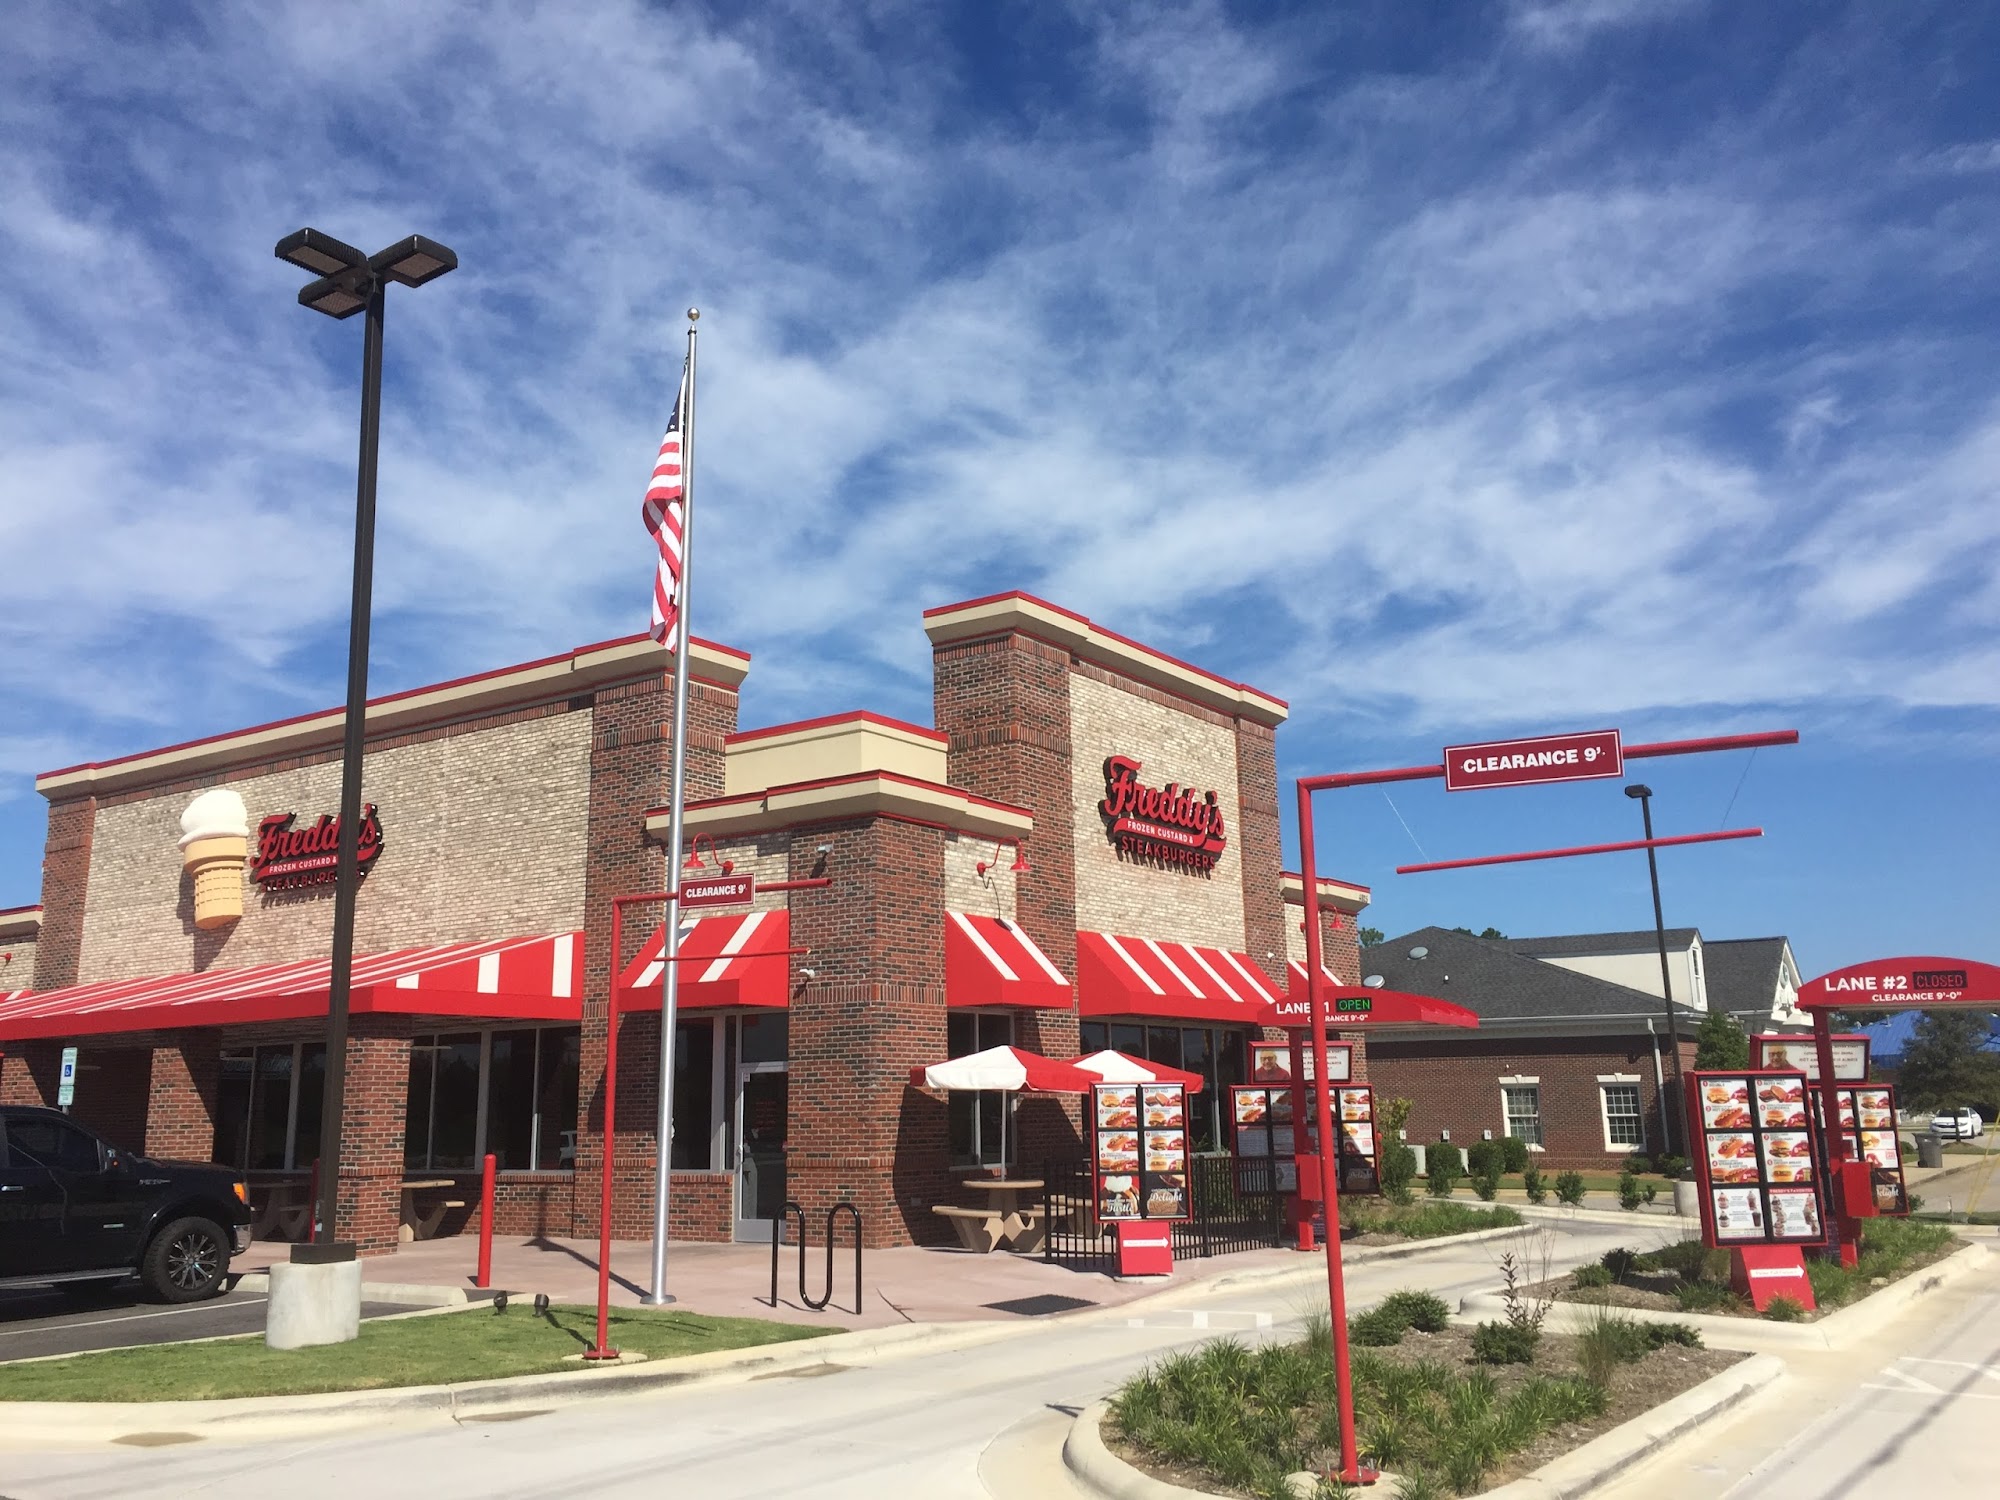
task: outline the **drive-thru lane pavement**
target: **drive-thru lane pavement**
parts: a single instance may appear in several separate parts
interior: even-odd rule
[[[1019,1336],[973,1347],[887,1357],[859,1354],[845,1367],[578,1404],[504,1421],[371,1429],[295,1440],[38,1453],[0,1434],[0,1490],[15,1500],[86,1500],[137,1493],[224,1494],[284,1473],[288,1500],[347,1496],[364,1486],[373,1500],[458,1494],[521,1497],[680,1495],[925,1496],[927,1500],[1061,1494],[1060,1470],[1024,1480],[1022,1462],[982,1462],[1024,1423],[1097,1400],[1153,1357],[1226,1332],[1250,1340],[1295,1336],[1301,1316],[1324,1299],[1316,1257],[1285,1285],[1200,1290],[1081,1321],[1053,1320]],[[1496,1258],[1522,1240],[1444,1247],[1407,1259],[1358,1264],[1349,1271],[1350,1297],[1362,1307],[1403,1286],[1426,1286],[1449,1298],[1496,1285]],[[1551,1227],[1561,1269],[1635,1240],[1630,1225],[1582,1221]]]
[[[126,1288],[73,1300],[51,1289],[0,1290],[0,1362],[56,1355],[263,1331],[267,1294],[236,1289],[202,1302],[172,1306],[144,1300],[135,1283]],[[363,1305],[364,1318],[409,1311],[406,1306],[371,1302]]]

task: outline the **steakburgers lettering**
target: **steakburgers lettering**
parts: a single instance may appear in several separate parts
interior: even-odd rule
[[[1205,873],[1212,870],[1226,845],[1225,822],[1216,791],[1198,793],[1172,782],[1163,788],[1148,787],[1139,782],[1142,761],[1116,754],[1104,761],[1105,796],[1098,809],[1106,822],[1108,836],[1121,853],[1153,859]]]
[[[337,874],[340,827],[339,818],[322,814],[312,826],[296,828],[297,813],[268,814],[259,824],[256,855],[250,867],[250,878],[269,889],[292,889],[335,881]],[[357,870],[364,874],[379,855],[385,843],[375,804],[366,804],[357,831]]]

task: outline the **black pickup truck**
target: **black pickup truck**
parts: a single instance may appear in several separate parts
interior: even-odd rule
[[[249,1247],[251,1218],[243,1178],[220,1166],[149,1159],[112,1146],[54,1110],[0,1105],[0,1287],[54,1285],[70,1291],[103,1288],[136,1275],[151,1294],[168,1302],[191,1302],[221,1291],[231,1257]]]

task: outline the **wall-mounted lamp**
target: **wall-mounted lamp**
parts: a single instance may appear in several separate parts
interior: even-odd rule
[[[697,832],[690,841],[690,853],[683,869],[694,870],[707,868],[700,856],[700,845],[703,840],[707,840],[710,854],[717,862],[722,873],[726,875],[733,872],[733,861],[721,858],[716,848],[713,836],[705,832]]]
[[[976,862],[976,872],[981,878],[998,865],[1000,850],[1006,846],[1013,846],[1017,858],[1008,868],[1010,873],[1027,873],[1031,868],[1017,839],[1004,839],[996,842],[993,859]]]

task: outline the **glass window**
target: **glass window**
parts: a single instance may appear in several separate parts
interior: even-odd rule
[[[714,1021],[707,1019],[677,1021],[673,1104],[672,1167],[684,1170],[712,1170],[714,1091],[713,1087]]]
[[[1145,1027],[1128,1023],[1114,1023],[1110,1028],[1109,1047],[1132,1057],[1141,1058],[1145,1057]]]
[[[426,1165],[432,1169],[470,1171],[476,1167],[476,1139],[479,1099],[481,1039],[479,1032],[440,1036],[436,1055],[431,1118],[430,1158]]]
[[[1613,1148],[1642,1148],[1645,1142],[1639,1088],[1636,1084],[1600,1084],[1606,1142]]]
[[[1009,1160],[1008,1151],[1013,1095],[997,1091],[953,1091],[947,1096],[949,1150],[953,1165],[1003,1165]],[[947,1017],[948,1050],[953,1058],[1013,1043],[1013,1014],[959,1011]]]
[[[6,1127],[10,1155],[16,1167],[31,1164],[68,1171],[96,1172],[100,1165],[97,1141],[85,1132],[63,1121],[44,1117],[16,1117],[9,1120]]]
[[[326,1049],[324,1043],[312,1043],[301,1046],[297,1075],[292,1154],[289,1165],[295,1169],[308,1169],[319,1156],[324,1098]]]
[[[1502,1087],[1506,1134],[1520,1138],[1531,1144],[1539,1145],[1543,1143],[1542,1127],[1539,1109],[1539,1087],[1532,1085],[1508,1085]]]
[[[412,1042],[410,1075],[406,1098],[405,1143],[405,1169],[421,1168],[429,1162],[430,1116],[436,1047],[436,1037],[418,1036]]]
[[[287,1149],[292,1100],[293,1048],[288,1046],[257,1048],[249,1126],[250,1138],[247,1166],[251,1169],[280,1170],[287,1166]]]
[[[248,1126],[254,1068],[254,1053],[250,1048],[222,1052],[217,1096],[215,1137],[212,1152],[212,1161],[243,1170],[248,1168],[249,1137]]]
[[[1182,1067],[1182,1032],[1180,1027],[1150,1027],[1148,1031],[1144,1057],[1150,1061],[1177,1068]]]
[[[491,1035],[486,1095],[487,1103],[485,1153],[495,1156],[497,1170],[523,1170],[532,1166],[536,1108],[536,1051],[539,1032],[533,1029],[495,1032]]]
[[[535,1167],[544,1170],[568,1170],[575,1166],[580,1067],[580,1027],[546,1028],[539,1033],[536,1089],[537,1125]]]
[[[1083,1021],[1079,1025],[1080,1049],[1081,1055],[1088,1055],[1107,1049],[1110,1045],[1107,1024],[1102,1022]]]
[[[788,1015],[782,1011],[763,1011],[744,1014],[741,1019],[741,1062],[746,1064],[788,1061]]]

